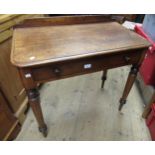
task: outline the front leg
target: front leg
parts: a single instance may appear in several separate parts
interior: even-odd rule
[[[39,131],[42,132],[43,136],[46,137],[47,135],[47,127],[44,121],[44,120],[41,107],[40,102],[40,97],[39,92],[37,88],[32,89],[28,90],[27,91],[29,103],[32,109],[38,123],[39,127]]]
[[[121,110],[123,106],[126,102],[126,100],[131,89],[136,78],[137,74],[139,70],[139,67],[135,65],[134,64],[131,68],[131,70],[128,76],[128,77],[123,93],[121,100],[120,98],[119,112]]]
[[[141,65],[141,63],[142,63],[145,56],[146,51],[148,49],[145,49],[144,51],[143,49],[141,56],[139,60],[136,64],[133,64],[129,73],[127,81],[123,92],[122,98],[120,100],[119,111],[121,110],[123,106],[126,102],[126,100],[131,89],[137,76],[137,74]]]

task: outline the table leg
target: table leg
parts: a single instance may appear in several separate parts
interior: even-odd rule
[[[131,68],[131,70],[128,76],[128,77],[123,93],[121,100],[120,98],[119,112],[121,110],[123,106],[126,102],[127,97],[132,87],[137,75],[139,69],[140,68],[135,65],[134,64]]]
[[[27,91],[29,103],[33,111],[39,126],[39,130],[43,135],[45,138],[47,135],[47,127],[44,121],[44,120],[41,107],[40,102],[40,96],[38,91],[37,88],[32,89],[28,90]]]
[[[107,78],[107,70],[104,70],[103,73],[101,80],[102,80],[101,87],[103,89],[105,81]]]

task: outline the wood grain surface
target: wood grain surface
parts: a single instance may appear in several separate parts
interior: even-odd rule
[[[49,26],[40,27],[24,28],[18,28],[14,30],[14,34],[12,48],[11,62],[16,66],[21,67],[25,67],[43,64],[61,61],[66,60],[81,58],[96,55],[105,54],[113,52],[122,51],[147,47],[150,46],[148,42],[133,32],[130,31],[123,27],[119,24],[115,22],[110,22],[106,23],[100,23],[71,25]]]

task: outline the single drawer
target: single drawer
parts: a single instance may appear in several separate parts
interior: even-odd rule
[[[53,64],[49,64],[45,66],[42,66],[35,68],[32,69],[32,74],[35,81],[40,81],[54,80],[72,76],[85,74],[88,73],[100,71],[106,69],[114,68],[122,66],[127,65],[133,64],[139,61],[141,54],[141,53],[142,52],[138,51],[127,52],[114,54],[113,54],[98,56],[91,57],[87,58],[73,60],[55,63]]]

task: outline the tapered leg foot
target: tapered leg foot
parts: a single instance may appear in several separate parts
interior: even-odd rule
[[[138,71],[139,67],[135,65],[134,64],[131,68],[131,70],[128,76],[128,77],[123,93],[122,98],[120,100],[120,104],[118,109],[119,109],[120,112],[123,106],[126,102],[126,100],[131,89],[136,78]]]
[[[47,137],[48,131],[46,124],[45,125],[44,127],[39,127],[39,131],[41,132],[44,137]]]
[[[120,112],[124,104],[126,104],[126,100],[125,100],[121,98],[120,101],[119,110]]]
[[[101,80],[102,80],[101,87],[102,90],[104,87],[105,82],[107,78],[107,70],[104,70],[103,73]]]

